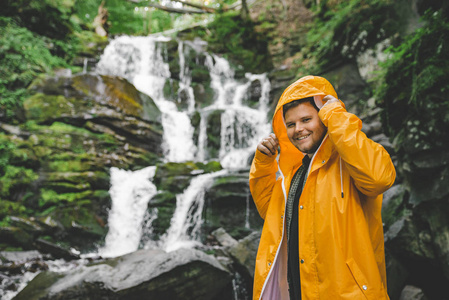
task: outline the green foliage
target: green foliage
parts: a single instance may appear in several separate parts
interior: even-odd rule
[[[4,134],[0,134],[0,176],[4,175],[6,167],[8,166],[14,151],[17,148],[15,144],[11,142],[10,141]]]
[[[0,203],[0,220],[4,220],[0,222],[0,227],[9,225],[9,218],[7,218],[7,216],[12,215],[23,215],[26,211],[26,209],[22,204],[5,200],[1,200]]]
[[[31,169],[11,165],[7,165],[4,169],[4,174],[0,178],[1,179],[0,184],[0,195],[3,197],[8,197],[15,189],[16,191],[29,185],[34,181],[38,179],[38,175]]]
[[[241,18],[238,12],[233,11],[217,15],[214,21],[208,25],[209,34],[203,31],[198,34],[208,41],[213,52],[223,54],[226,58],[245,69],[254,72],[264,72],[270,70],[272,67],[271,59],[268,53],[267,43],[266,38],[258,34],[255,30],[252,22]]]
[[[398,32],[401,27],[403,17],[399,13],[405,9],[400,7],[402,1],[380,0],[351,0],[349,1],[322,1],[319,7],[315,7],[317,17],[314,22],[310,24],[307,33],[307,44],[303,51],[306,57],[311,59],[311,63],[304,72],[307,73],[317,73],[331,67],[336,63],[346,60],[354,59],[357,54],[371,47],[380,41]]]
[[[64,39],[64,37],[71,33],[75,26],[71,18],[74,0],[5,0],[2,6],[1,16],[13,17],[20,25],[25,27],[39,35],[48,37],[54,39]]]
[[[377,89],[376,99],[379,105],[383,107],[383,121],[390,136],[394,137],[394,143],[400,155],[398,155],[401,161],[407,161],[410,154],[429,149],[446,149],[449,138],[449,102],[447,98],[449,75],[449,21],[441,11],[434,12],[428,11],[424,17],[425,25],[414,33],[404,39],[403,43],[398,46],[388,49],[391,58],[383,64],[383,72],[381,84]]]
[[[171,28],[174,20],[178,15],[150,8],[146,10],[142,7],[145,6],[145,2],[139,3],[132,3],[128,1],[118,0],[107,0],[104,5],[108,11],[108,21],[109,33],[112,35],[122,34],[137,35],[147,35],[145,34],[160,32]],[[89,0],[87,1],[77,1],[75,8],[81,19],[87,23],[92,23],[98,12],[98,8],[102,0]]]
[[[39,73],[50,72],[54,67],[66,66],[65,61],[60,57],[54,56],[43,38],[37,36],[27,29],[20,26],[11,18],[0,17],[0,92],[1,96],[0,101],[0,111],[4,113],[4,117],[11,118],[28,93],[25,89]]]

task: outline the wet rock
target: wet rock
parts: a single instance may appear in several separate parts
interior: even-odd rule
[[[235,173],[215,179],[211,188],[207,191],[205,196],[206,202],[203,210],[204,230],[207,233],[222,226],[233,238],[239,239],[251,233],[253,229],[261,229],[263,222],[259,215],[249,192],[248,179],[247,174],[243,173]]]
[[[259,103],[259,99],[261,98],[262,94],[262,85],[260,81],[261,80],[256,80],[252,81],[248,89],[247,96],[247,98],[244,103],[250,107],[254,108],[258,107]]]
[[[407,285],[402,291],[400,296],[399,299],[400,300],[427,300],[428,298],[426,297],[421,289],[417,287],[409,285]]]
[[[322,75],[331,82],[335,89],[339,97],[345,104],[348,111],[358,114],[361,112],[356,104],[360,99],[366,99],[366,94],[365,96],[364,91],[367,87],[365,82],[360,75],[356,64],[352,63],[350,64],[346,64]]]
[[[172,217],[174,212],[176,208],[176,196],[173,192],[167,191],[162,191],[157,194],[149,201],[148,206],[148,211],[151,212],[157,210],[156,218],[152,221],[151,226],[152,230],[150,236],[145,236],[141,239],[147,240],[151,240],[155,241],[159,240],[162,235],[167,231],[170,226]]]
[[[418,259],[431,260],[435,258],[435,254],[431,244],[429,230],[424,230],[425,226],[419,226],[419,224],[409,216],[402,218],[391,225],[385,235],[385,242],[388,249],[397,251],[398,255],[400,252],[402,256],[406,256],[412,259]]]
[[[35,250],[31,250],[33,251],[4,251],[0,252],[0,257],[2,261],[13,262],[22,262],[41,259],[43,258],[43,255],[39,252]]]
[[[11,276],[20,274],[24,274],[26,272],[30,272],[34,273],[40,271],[48,270],[48,265],[43,261],[44,257],[40,252],[34,250],[32,251],[6,251],[0,252],[0,261],[1,259],[0,271]]]
[[[246,237],[238,241],[238,243],[230,247],[229,252],[234,259],[241,265],[252,278],[254,277],[255,264],[258,247],[259,245],[261,232],[256,231],[252,233]]]
[[[449,212],[449,205],[446,200],[442,201],[432,201],[423,203],[413,208],[413,212],[403,217],[391,225],[385,233],[385,250],[396,258],[408,272],[407,282],[420,287],[430,299],[438,299],[438,295],[445,294],[445,288],[449,283],[449,264],[448,260],[449,254],[449,225],[447,221],[447,216]]]
[[[79,255],[71,251],[60,246],[45,240],[41,239],[37,239],[34,244],[35,244],[35,246],[40,252],[49,254],[55,258],[62,258],[68,260],[80,259]]]
[[[233,238],[222,228],[218,228],[211,233],[213,235],[220,245],[226,248],[231,248],[237,245],[238,243],[238,241]]]
[[[181,249],[175,252],[166,253],[160,250],[142,250],[117,258],[107,260],[101,263],[60,274],[49,272],[40,273],[32,282],[13,299],[19,300],[24,299],[30,300],[39,299],[168,299],[222,299],[221,294],[229,295],[225,288],[230,286],[231,276],[214,258],[196,250]]]
[[[186,188],[187,188],[192,177],[192,176],[200,174],[218,171],[222,169],[220,163],[215,161],[211,161],[207,163],[195,163],[190,161],[182,163],[169,162],[164,164],[159,164],[156,171],[153,181],[158,188],[158,190],[166,190],[171,192],[178,193],[182,192]]]
[[[449,179],[449,166],[447,153],[443,154],[443,151],[430,151],[422,152],[416,155],[413,155],[411,159],[412,162],[409,166],[410,170],[407,174],[410,184],[410,198],[409,202],[414,205],[417,205],[423,202],[431,201],[435,201],[449,197],[449,186],[447,183]]]
[[[382,133],[382,125],[380,121],[378,120],[376,120],[370,123],[366,122],[363,122],[363,124],[362,131],[369,137]]]
[[[391,299],[398,299],[404,287],[409,276],[408,272],[404,265],[400,262],[393,256],[391,254],[387,249],[385,252],[386,265],[387,279],[387,284],[388,294]]]
[[[30,89],[37,93],[23,102],[27,118],[42,123],[48,124],[61,119],[76,126],[84,126],[87,119],[96,124],[105,126],[117,135],[121,136],[132,144],[155,153],[161,153],[160,145],[162,140],[161,112],[150,97],[140,92],[124,78],[85,74],[71,77],[44,77],[33,82]]]

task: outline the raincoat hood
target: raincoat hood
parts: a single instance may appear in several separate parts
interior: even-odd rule
[[[277,138],[278,138],[281,150],[280,149],[279,165],[284,174],[287,170],[287,169],[300,163],[304,155],[291,143],[287,135],[287,132],[283,115],[283,105],[296,100],[316,96],[322,96],[331,95],[338,99],[338,97],[332,85],[323,77],[309,75],[301,78],[289,86],[283,93],[276,107],[272,122],[273,131]]]

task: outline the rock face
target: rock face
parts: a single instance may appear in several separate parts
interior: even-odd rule
[[[210,189],[206,193],[205,197],[206,201],[203,211],[203,217],[204,223],[203,227],[205,232],[210,232],[220,227],[224,228],[233,238],[240,239],[251,233],[254,229],[258,230],[262,227],[263,221],[258,213],[249,191],[248,178],[247,173],[237,173],[217,178]]]
[[[101,263],[85,267],[62,274],[46,272],[40,274],[22,291],[14,299],[18,300],[23,299],[31,300],[38,299],[183,299],[207,300],[212,299],[232,299],[231,274],[223,268],[214,258],[196,250],[182,249],[175,252],[167,253],[156,250],[141,250],[118,258],[107,260]]]
[[[91,122],[90,126],[93,131],[105,133],[114,133],[117,138],[125,139],[132,145],[159,154],[161,153],[162,131],[160,111],[151,98],[140,92],[126,80],[116,77],[84,74],[70,77],[45,78],[34,82],[31,87],[37,94],[24,102],[27,119],[43,124],[50,124],[55,121],[62,120],[76,126],[84,126],[87,120]]]
[[[5,218],[4,212],[8,213],[10,226],[0,228],[1,243],[26,249],[40,249],[46,253],[66,251],[71,247],[85,250],[101,240],[106,233],[107,210],[110,206],[109,185],[109,168],[137,169],[156,164],[162,155],[162,129],[160,112],[152,99],[136,90],[136,88],[123,78],[85,74],[71,76],[70,72],[66,72],[59,76],[37,78],[29,89],[35,93],[23,103],[27,122],[18,126],[1,124],[0,142],[8,146],[2,155],[8,163],[0,166],[0,174],[2,178],[0,217]],[[28,208],[38,213],[36,217],[28,218],[17,218],[12,216],[21,216]],[[72,257],[69,252],[57,256]],[[40,237],[45,237],[46,241],[36,242]]]

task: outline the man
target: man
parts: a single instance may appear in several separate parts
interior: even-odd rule
[[[326,79],[315,76],[305,76],[289,86],[281,96],[275,111],[272,123],[274,132],[267,137],[258,145],[250,173],[250,189],[257,208],[264,222],[256,263],[254,286],[254,299],[274,300],[285,299],[387,299],[383,232],[381,216],[382,195],[394,182],[396,173],[390,157],[382,146],[367,138],[361,130],[361,121],[353,114],[347,112],[343,103],[339,100],[332,86]]]

